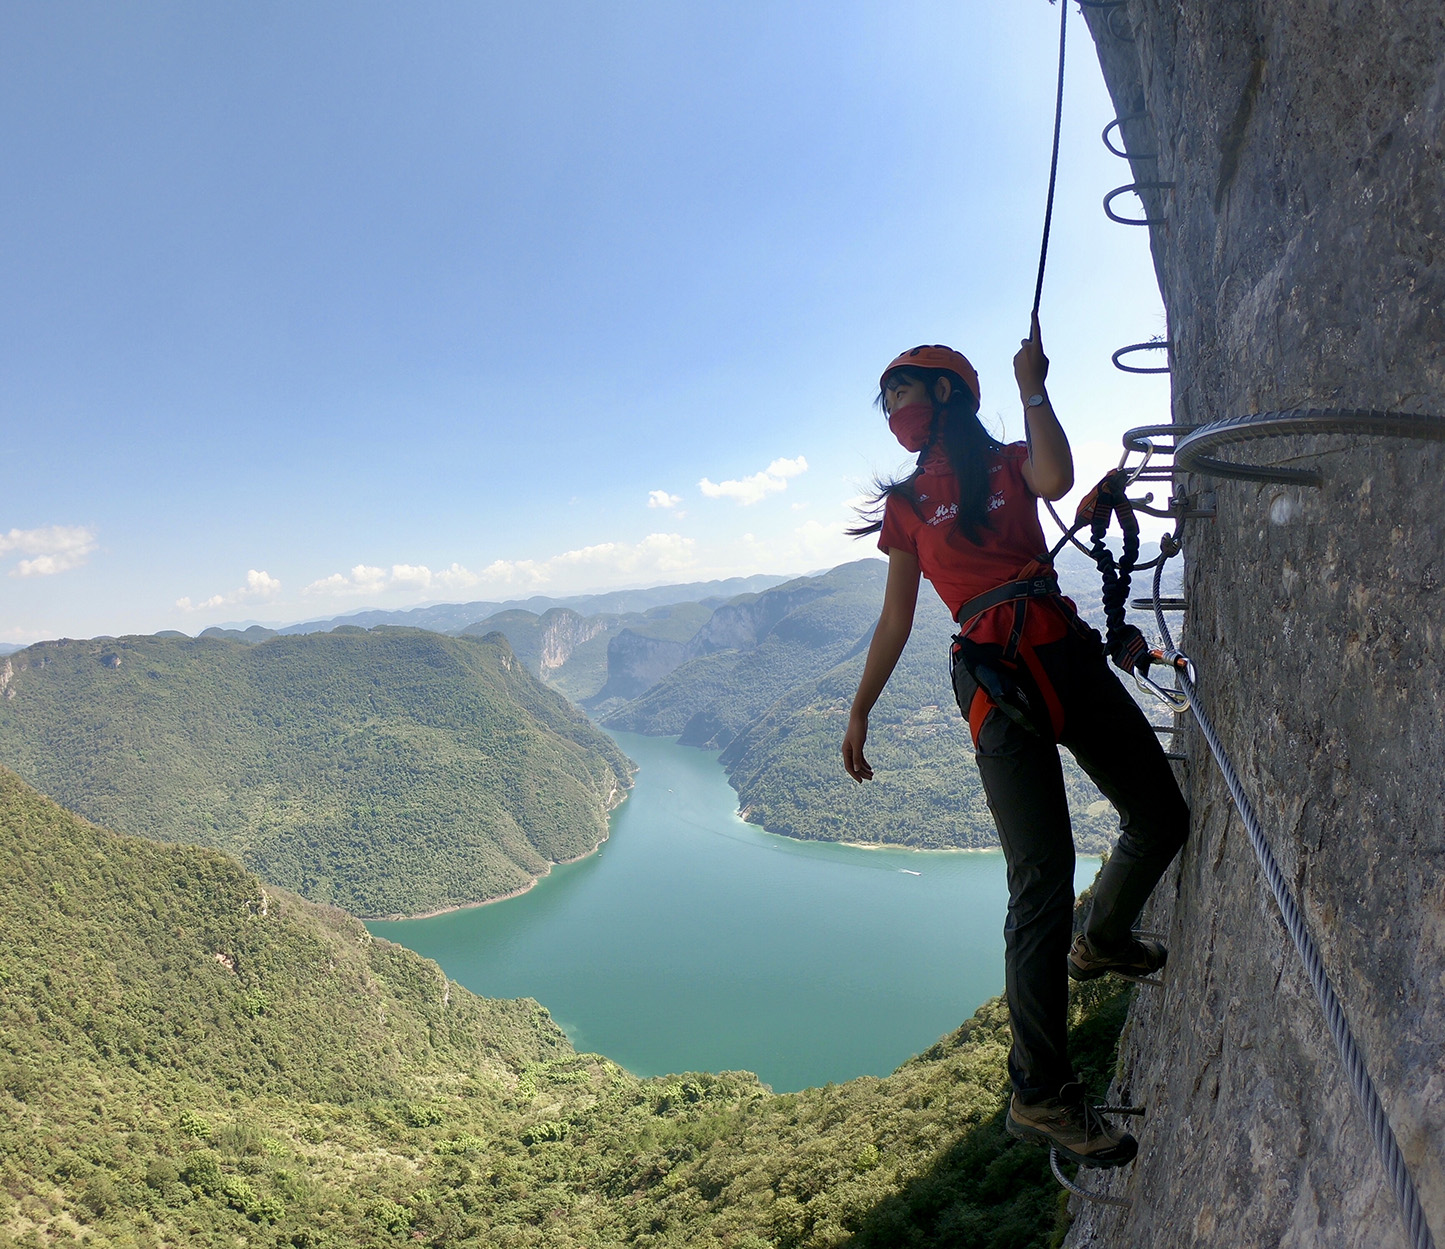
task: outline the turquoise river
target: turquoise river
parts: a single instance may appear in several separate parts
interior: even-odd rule
[[[982,1001],[1001,992],[1006,873],[1000,852],[914,852],[797,841],[763,832],[738,818],[737,800],[715,755],[636,734],[615,734],[621,748],[640,765],[632,795],[612,816],[610,838],[595,855],[555,869],[523,896],[425,919],[367,924],[374,933],[437,960],[448,976],[483,996],[537,998],[580,1050],[600,1052],[639,1075],[708,1070],[750,1070],[780,1092],[866,1075],[884,1075],[963,1021]],[[1079,859],[1078,885],[1092,880],[1098,860]]]

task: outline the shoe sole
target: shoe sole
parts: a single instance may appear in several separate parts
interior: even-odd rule
[[[1122,978],[1136,983],[1162,986],[1162,974],[1167,966],[1167,962],[1155,968],[1151,968],[1108,965],[1095,968],[1080,967],[1070,955],[1068,959],[1068,973],[1071,979],[1080,982],[1085,982],[1096,979],[1108,974],[1115,974]]]
[[[1131,1137],[1108,1150],[1092,1154],[1082,1154],[1063,1144],[1047,1132],[1016,1120],[1011,1115],[1007,1118],[1006,1127],[1009,1134],[1021,1140],[1044,1144],[1056,1150],[1064,1157],[1082,1166],[1097,1168],[1115,1168],[1132,1162],[1137,1155],[1137,1142]]]
[[[1130,982],[1157,987],[1163,987],[1164,981],[1162,976],[1141,971],[1136,973],[1117,968],[1105,968],[1094,970],[1083,970],[1077,968],[1070,962],[1068,975],[1076,982],[1085,983],[1111,974]],[[1156,972],[1163,972],[1161,967]]]

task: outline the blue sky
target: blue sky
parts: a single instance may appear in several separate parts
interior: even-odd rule
[[[0,11],[0,422],[0,641],[205,627],[228,620],[290,621],[355,610],[822,568],[871,550],[840,535],[863,483],[902,461],[870,399],[882,364],[916,342],[949,342],[967,352],[983,377],[983,414],[1012,438],[1022,431],[1010,360],[1027,325],[1046,187],[1058,11],[1043,0],[764,4],[596,3],[71,3],[13,0]],[[1099,200],[1130,174],[1097,137],[1112,114],[1083,21],[1073,13],[1059,196],[1042,314],[1054,397],[1084,471],[1103,469],[1127,425],[1167,421],[1167,380],[1126,377],[1108,363],[1112,349],[1165,331],[1143,232],[1108,223]]]

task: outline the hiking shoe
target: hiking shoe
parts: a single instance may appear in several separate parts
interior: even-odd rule
[[[1078,933],[1068,954],[1068,975],[1076,981],[1087,981],[1111,972],[1136,981],[1146,978],[1163,969],[1167,960],[1167,948],[1157,941],[1134,938],[1122,949],[1112,954],[1101,954],[1095,951],[1083,933]]]
[[[1056,1148],[1061,1154],[1079,1164],[1092,1167],[1117,1167],[1132,1161],[1137,1154],[1137,1142],[1134,1136],[1109,1125],[1101,1114],[1085,1098],[1083,1086],[1076,1082],[1062,1086],[1058,1097],[1035,1104],[1022,1103],[1016,1093],[1011,1099],[1006,1124],[1008,1132],[1019,1139],[1036,1141]]]

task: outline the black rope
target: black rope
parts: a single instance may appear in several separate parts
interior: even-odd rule
[[[1186,671],[1176,668],[1178,678],[1247,830],[1253,848],[1319,1002],[1357,1100],[1364,1113],[1387,1176],[1400,1208],[1413,1249],[1435,1249],[1435,1242],[1394,1133],[1317,948],[1285,876],[1273,854],[1238,775],[1200,701],[1194,682]],[[1174,652],[1174,645],[1161,603],[1162,560],[1154,570],[1153,590],[1156,620],[1166,651]]]
[[[1069,0],[1058,0],[1060,9],[1060,27],[1056,102],[1050,172],[1039,263],[1032,309],[1036,316],[1040,307],[1055,193],[1060,143],[1064,79],[1067,13]]]

